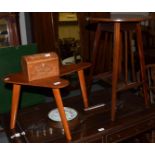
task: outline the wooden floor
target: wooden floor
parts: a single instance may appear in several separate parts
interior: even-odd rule
[[[126,92],[119,95],[119,100],[117,106],[117,118],[115,122],[111,122],[110,117],[110,90],[106,89],[105,91],[98,91],[93,93],[90,98],[91,106],[103,103],[105,103],[105,106],[96,110],[93,110],[86,112],[83,111],[83,107],[82,98],[79,96],[67,99],[64,100],[64,105],[66,106],[75,108],[79,113],[79,123],[71,132],[73,138],[71,142],[122,142],[139,134],[141,134],[147,131],[154,129],[155,125],[155,106],[153,105],[149,108],[146,109],[144,106],[143,98],[136,96],[129,92]],[[18,113],[17,127],[15,130],[9,131],[7,127],[8,123],[6,123],[6,128],[9,136],[15,132],[23,132],[27,133],[19,138],[18,138],[9,141],[16,142],[37,142],[35,143],[42,142],[55,142],[53,143],[62,142],[67,142],[64,134],[63,130],[59,129],[53,129],[50,124],[50,120],[49,120],[47,115],[49,111],[55,107],[55,103],[46,103],[31,107],[26,108]]]

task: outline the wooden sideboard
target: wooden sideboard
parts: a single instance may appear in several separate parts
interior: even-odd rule
[[[96,104],[102,103],[106,103],[104,107],[95,110],[84,112],[82,108],[83,107],[82,102],[82,98],[78,96],[73,98],[65,99],[64,102],[65,106],[74,107],[79,113],[80,123],[75,129],[71,130],[72,136],[72,142],[81,143],[100,142],[98,143],[126,142],[124,141],[133,142],[128,140],[143,133],[150,132],[150,138],[143,142],[154,142],[154,139],[152,135],[152,132],[155,127],[155,105],[152,105],[150,108],[146,109],[142,103],[143,99],[140,97],[135,96],[129,92],[123,93],[120,97],[117,107],[118,116],[115,122],[110,121],[110,107],[109,100],[110,98],[109,93],[106,88],[106,91],[98,91],[92,94],[91,99],[91,103]],[[20,133],[25,132],[25,134],[18,138],[10,139],[10,142],[18,142],[41,143],[45,142],[56,143],[62,142],[67,143],[63,130],[56,130],[51,128],[47,115],[50,110],[55,107],[53,103],[45,103],[39,105],[27,108],[19,112],[17,119],[17,127],[13,130],[8,130],[7,125],[6,126],[6,130],[9,137],[15,133]],[[6,125],[8,120],[6,115],[5,119]]]

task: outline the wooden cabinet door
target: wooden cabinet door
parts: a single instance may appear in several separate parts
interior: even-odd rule
[[[58,52],[58,43],[57,45],[58,37],[58,13],[44,12],[35,12],[30,14],[31,18],[32,30],[33,43],[34,42],[36,43],[38,48],[38,52],[45,52],[54,51]]]

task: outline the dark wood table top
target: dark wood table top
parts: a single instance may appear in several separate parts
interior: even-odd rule
[[[148,21],[152,19],[152,17],[148,16],[132,14],[128,15],[130,14],[112,14],[110,18],[88,18],[85,20],[89,21],[88,26],[87,24],[86,29],[90,30],[91,31],[96,31],[96,29],[98,24],[102,24],[102,31],[104,31],[113,32],[114,26],[113,28],[114,24],[115,23],[119,23],[117,22],[121,23],[121,30],[135,30],[135,24],[140,23],[141,23],[141,27],[143,31],[144,30],[147,29],[148,23]]]
[[[74,108],[78,111],[79,115],[80,123],[76,128],[71,130],[72,136],[73,138],[71,142],[120,142],[127,139],[151,129],[155,127],[155,107],[153,104],[150,108],[146,109],[143,102],[144,102],[142,98],[134,95],[131,93],[124,93],[120,96],[120,100],[117,106],[117,119],[113,123],[110,119],[110,104],[109,102],[110,98],[109,93],[109,89],[105,89],[107,90],[98,91],[91,94],[91,105],[95,105],[101,103],[105,103],[105,106],[95,110],[84,112],[82,108],[83,107],[82,98],[79,96],[69,98],[64,100],[65,106]],[[51,135],[49,132],[49,130],[51,127],[49,123],[50,121],[48,117],[48,114],[51,109],[55,108],[55,104],[42,104],[28,108],[24,108],[23,110],[19,112],[17,120],[17,126],[15,130],[11,132],[19,132],[25,131],[26,135],[16,139],[14,139],[14,142],[42,142],[40,143],[47,142],[66,142],[65,135],[59,130],[55,129]],[[10,133],[8,129],[8,136]]]
[[[70,83],[66,80],[62,79],[59,77],[52,77],[39,80],[27,81],[25,77],[22,73],[15,73],[17,74],[13,74],[8,76],[4,78],[4,82],[7,83],[17,84],[22,85],[33,86],[38,87],[53,88],[53,89],[56,88],[61,88],[65,87]]]
[[[131,15],[127,14],[129,15],[119,14],[114,14],[109,18],[88,18],[88,20],[95,22],[141,22],[151,19],[151,17],[142,15],[138,15],[130,14]]]

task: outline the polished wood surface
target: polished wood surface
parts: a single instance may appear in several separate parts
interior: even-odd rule
[[[69,84],[67,80],[62,79],[59,77],[55,77],[47,78],[39,80],[29,81],[27,79],[24,75],[25,74],[19,73],[15,73],[17,74],[8,75],[8,76],[4,78],[4,82],[9,83],[25,85],[34,86],[42,87],[53,88],[62,88],[68,85]],[[70,74],[78,71],[83,70],[90,67],[91,65],[90,63],[86,63],[82,62],[83,63],[69,65],[65,65],[60,67],[60,76],[62,76]],[[58,85],[54,85],[55,82],[60,82],[60,84]]]
[[[149,17],[140,16],[138,17],[134,17],[137,15],[127,15],[125,18],[123,14],[121,18],[121,15],[116,14],[115,16],[111,16],[111,18],[89,18],[89,20],[97,22],[141,22],[149,19]]]
[[[155,106],[151,104],[151,107],[147,109],[145,107],[143,98],[128,92],[123,93],[120,97],[120,102],[117,106],[118,114],[117,120],[111,123],[110,112],[110,89],[106,88],[106,89],[99,91],[93,92],[91,98],[92,98],[91,103],[93,105],[97,105],[102,102],[105,103],[105,106],[100,108],[97,110],[93,110],[86,112],[82,110],[83,102],[81,96],[72,97],[64,100],[65,106],[71,107],[76,109],[79,113],[80,123],[75,129],[71,130],[72,138],[71,142],[87,143],[90,142],[108,143],[117,142],[123,142],[125,141],[132,142],[130,139],[136,136],[145,132],[153,130],[155,127]],[[57,129],[53,128],[51,133],[51,127],[49,124],[50,121],[47,116],[51,108],[55,108],[55,104],[42,104],[32,107],[26,108],[19,112],[17,120],[17,124],[16,129],[8,132],[8,136],[10,136],[16,132],[22,133],[24,130],[26,134],[18,138],[11,139],[12,142],[25,142],[42,143],[49,142],[58,143],[56,142],[62,143],[66,143],[67,141],[63,133]],[[143,142],[148,142],[147,140]]]
[[[39,87],[51,88],[55,89],[53,88],[61,88],[66,87],[69,83],[68,81],[60,78],[61,77],[56,77],[46,78],[44,79],[31,81],[29,82],[25,76],[21,73],[17,73],[6,77],[4,80],[5,83],[10,83],[24,85]],[[57,82],[59,82],[59,84],[57,85],[54,84]]]

